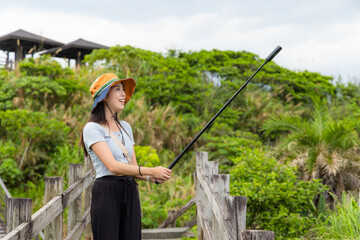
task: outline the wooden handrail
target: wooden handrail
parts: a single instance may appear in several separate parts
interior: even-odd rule
[[[198,152],[196,158],[197,158],[196,167],[196,194],[197,216],[198,238],[208,240],[214,239],[231,240],[241,240],[259,239],[274,240],[274,233],[270,231],[252,230],[246,230],[246,196],[232,196],[229,194],[230,190],[230,175],[226,174],[218,174],[218,162],[208,162],[208,154],[205,152]]]
[[[38,235],[40,231],[46,227],[58,216],[63,212],[65,208],[71,204],[73,200],[80,196],[84,190],[85,190],[93,183],[94,177],[90,169],[85,175],[74,183],[65,191],[60,195],[53,198],[48,202],[41,208],[31,216],[31,220],[27,222],[22,223],[1,239],[4,240],[31,239]],[[69,229],[69,233],[74,232],[77,236],[79,233],[79,229],[85,229],[85,227],[90,221],[89,209],[88,208],[84,215],[80,225],[76,224],[73,229]],[[75,239],[70,236],[69,239]]]
[[[5,194],[7,198],[11,198],[11,195],[3,181],[1,177],[0,178],[0,185]]]
[[[191,207],[195,204],[195,197],[190,200],[182,207],[177,211],[175,212],[170,216],[161,224],[160,224],[159,228],[165,228],[172,223],[183,214]]]

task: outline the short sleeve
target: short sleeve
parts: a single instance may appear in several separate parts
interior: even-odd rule
[[[133,134],[132,129],[129,123],[125,122],[126,121],[121,121],[121,123],[127,133],[128,133],[132,143],[132,145],[135,145]]]
[[[94,143],[101,142],[105,142],[105,133],[103,128],[98,124],[93,122],[88,122],[84,128],[83,133],[83,137],[85,146],[89,151],[90,149],[90,148]]]

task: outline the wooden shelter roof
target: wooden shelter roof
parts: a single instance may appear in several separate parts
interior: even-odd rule
[[[20,29],[5,35],[1,36],[0,37],[0,50],[15,52],[16,50],[16,46],[18,45],[22,46],[25,52],[29,51],[29,50],[35,46],[38,48],[33,50],[35,51],[43,49],[47,49],[57,47],[63,45],[63,43],[59,42],[28,32],[21,29]]]
[[[79,39],[61,46],[50,49],[41,53],[42,54],[50,54],[53,56],[60,57],[64,57],[70,59],[78,59],[79,56],[82,60],[84,55],[91,53],[93,49],[108,49],[109,47],[92,42],[79,38]]]

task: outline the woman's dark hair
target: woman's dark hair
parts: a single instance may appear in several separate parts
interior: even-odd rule
[[[80,141],[79,143],[83,150],[85,156],[88,156],[83,137],[83,132],[85,125],[89,122],[93,122],[97,123],[101,125],[109,125],[105,117],[105,113],[104,104],[101,100],[93,110],[89,118],[86,123],[82,126],[81,131]]]
[[[82,148],[85,156],[87,157],[88,155],[88,153],[86,149],[83,137],[83,131],[86,124],[90,122],[94,122],[99,124],[102,125],[107,125],[109,128],[109,124],[107,120],[106,121],[105,112],[104,105],[105,105],[103,101],[102,101],[97,104],[97,105],[93,110],[89,118],[86,123],[82,126],[81,131],[80,140],[79,144]],[[119,124],[121,127],[130,138],[131,138],[129,134],[127,132],[121,125],[120,122]],[[115,116],[115,121],[118,121],[117,114]]]

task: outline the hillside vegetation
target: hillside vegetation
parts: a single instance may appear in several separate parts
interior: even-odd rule
[[[360,89],[357,83],[344,84],[334,81],[332,77],[306,71],[292,71],[270,62],[236,98],[211,127],[173,169],[173,177],[168,183],[159,186],[143,182],[139,184],[141,195],[144,228],[155,228],[166,218],[168,210],[175,210],[183,205],[195,195],[193,176],[195,168],[195,151],[208,151],[210,159],[218,161],[222,172],[231,174],[231,194],[248,196],[247,228],[273,230],[278,239],[307,238],[325,236],[321,229],[328,227],[326,219],[339,209],[343,194],[357,193],[360,185],[359,143]],[[132,77],[136,79],[137,85],[135,93],[119,117],[132,125],[136,145],[135,149],[139,164],[147,166],[168,166],[181,151],[223,105],[241,86],[263,62],[257,55],[244,51],[210,51],[186,52],[171,50],[163,54],[127,46],[115,46],[105,50],[96,50],[86,56],[82,67],[76,69],[64,68],[49,56],[23,60],[15,71],[0,70],[0,175],[15,197],[31,197],[34,201],[34,212],[43,205],[44,176],[62,176],[67,179],[68,163],[83,163],[83,153],[78,144],[81,128],[88,118],[93,101],[89,93],[90,84],[102,73],[113,72],[121,78]],[[194,207],[176,222],[180,226],[191,220],[197,214]]]

